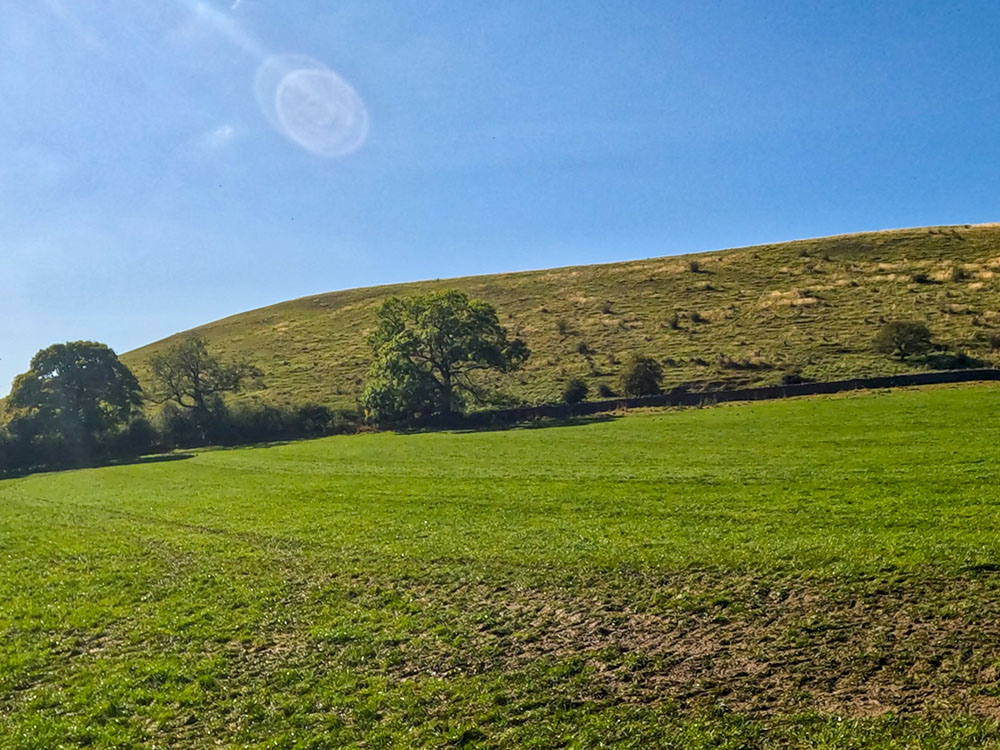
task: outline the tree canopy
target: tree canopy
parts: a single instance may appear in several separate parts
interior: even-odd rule
[[[507,373],[518,369],[530,355],[522,339],[509,339],[506,329],[500,325],[495,308],[485,301],[470,298],[461,291],[447,290],[406,298],[392,297],[384,301],[377,314],[377,324],[368,339],[374,355],[361,405],[377,421],[450,414],[463,410],[469,399],[486,403],[490,396],[475,374],[486,371]]]
[[[260,371],[255,367],[243,362],[225,362],[208,352],[206,341],[198,336],[191,335],[182,339],[168,348],[165,352],[151,357],[150,364],[154,376],[156,399],[161,402],[170,402],[201,415],[207,414],[219,404],[222,394],[238,392],[250,380],[260,376]]]
[[[896,356],[901,360],[905,360],[908,356],[923,354],[929,351],[932,346],[932,334],[924,323],[909,321],[889,321],[883,325],[878,334],[875,341],[876,348],[879,352]]]
[[[57,435],[70,440],[85,441],[127,422],[142,403],[141,389],[134,375],[106,345],[86,340],[48,346],[31,359],[30,369],[15,379],[8,402],[14,420],[38,435]]]
[[[663,373],[660,364],[654,359],[647,357],[635,357],[627,366],[622,379],[622,387],[626,396],[635,397],[658,395],[662,392],[662,383]]]

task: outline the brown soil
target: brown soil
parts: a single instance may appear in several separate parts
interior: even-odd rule
[[[403,676],[517,670],[539,660],[584,658],[601,690],[622,700],[645,704],[673,703],[682,708],[722,704],[732,710],[769,713],[808,710],[854,716],[895,713],[961,711],[991,717],[1000,717],[1000,599],[997,581],[991,576],[962,579],[906,581],[881,586],[872,583],[863,591],[848,591],[831,584],[798,584],[778,591],[744,582],[737,593],[708,606],[633,607],[625,594],[591,598],[556,590],[514,590],[479,587],[419,592],[425,602],[446,600],[466,620],[481,622],[465,648],[454,648],[428,635],[404,645]]]

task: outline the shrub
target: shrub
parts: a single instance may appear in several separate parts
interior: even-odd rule
[[[662,368],[654,359],[647,357],[637,357],[630,362],[623,376],[622,385],[625,395],[631,397],[658,395],[662,393]]]
[[[149,420],[141,416],[133,419],[117,438],[116,452],[124,456],[138,456],[152,453],[161,447],[161,436]]]
[[[679,329],[680,325],[679,317],[677,313],[675,312],[670,319],[668,324],[670,329],[675,330]]]
[[[810,382],[797,370],[790,370],[783,374],[779,381],[779,385],[795,385]]]
[[[927,273],[922,272],[919,272],[912,274],[911,279],[913,283],[920,284],[926,284],[931,282],[930,278]]]
[[[193,447],[206,444],[205,434],[194,418],[193,411],[182,411],[178,408],[168,403],[160,413],[159,422],[159,428],[165,442],[169,447]]]
[[[961,266],[954,266],[951,270],[950,276],[950,280],[957,283],[965,280],[968,278],[968,274],[965,271]]]
[[[984,362],[969,355],[963,352],[945,352],[936,354],[927,357],[926,364],[933,369],[946,370],[953,370],[977,368],[983,366]]]
[[[875,340],[875,349],[881,353],[897,356],[901,360],[905,360],[908,356],[926,353],[931,347],[931,332],[925,324],[912,321],[889,321],[882,326]]]
[[[335,416],[333,411],[326,406],[311,404],[307,404],[298,408],[293,415],[292,422],[298,435],[305,436],[318,436],[332,434]]]
[[[746,358],[738,360],[734,359],[723,353],[718,354],[718,366],[724,369],[745,370],[763,370],[772,369],[772,365],[764,361],[757,359],[753,360]]]
[[[289,437],[293,434],[290,428],[291,420],[285,410],[272,406],[263,406],[259,407],[245,407],[231,414],[229,440],[238,443],[249,443],[283,439]]]
[[[557,332],[562,336],[567,336],[570,332],[570,326],[568,322],[564,319],[558,319],[556,322]]]
[[[613,312],[612,303],[609,301],[605,301],[602,306],[602,312],[605,314],[612,314]]]
[[[601,383],[598,387],[598,393],[600,397],[605,398],[612,398],[616,395],[613,389],[609,385],[605,383]]]
[[[577,344],[576,350],[578,354],[585,356],[591,353],[591,351],[588,345],[585,341],[582,341]]]
[[[706,323],[709,321],[698,312],[696,311],[691,314],[690,318],[693,323]]]
[[[687,265],[688,271],[692,273],[700,273],[701,269],[700,263],[696,260],[690,260]]]
[[[581,402],[587,397],[589,390],[585,382],[581,379],[577,378],[573,378],[566,383],[561,395],[562,401],[567,404],[576,404]]]
[[[1000,350],[1000,333],[991,333],[988,339],[989,345],[993,351]]]

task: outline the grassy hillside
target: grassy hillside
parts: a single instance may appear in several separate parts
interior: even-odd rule
[[[555,400],[565,380],[581,375],[593,386],[606,382],[617,389],[622,365],[635,352],[665,361],[668,383],[721,379],[752,383],[774,383],[785,369],[800,369],[805,376],[821,379],[893,373],[914,369],[873,353],[871,343],[882,317],[925,320],[941,343],[991,361],[996,358],[988,343],[989,334],[1000,329],[1000,224],[903,230],[825,238],[686,256],[350,290],[304,298],[237,315],[196,329],[217,352],[248,357],[265,371],[265,388],[254,397],[277,402],[313,401],[342,406],[353,406],[370,358],[364,340],[379,302],[387,295],[454,287],[495,303],[507,328],[526,339],[534,354],[526,370],[506,382],[506,391],[528,403]],[[168,344],[169,338],[121,357],[145,381],[148,357]]]
[[[173,461],[33,476],[0,484],[0,748],[60,747],[475,748],[537,747],[800,748],[997,747],[1000,692],[1000,515],[996,501],[1000,419],[1000,387],[979,386],[675,411],[554,428],[458,434],[372,434],[250,449],[204,451]]]

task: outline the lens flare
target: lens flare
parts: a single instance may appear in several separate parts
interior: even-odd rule
[[[261,110],[271,125],[290,140],[313,154],[327,157],[342,156],[357,150],[365,141],[368,131],[368,115],[363,101],[347,82],[320,62],[304,55],[291,54],[267,57],[258,70],[255,81],[255,94]]]

